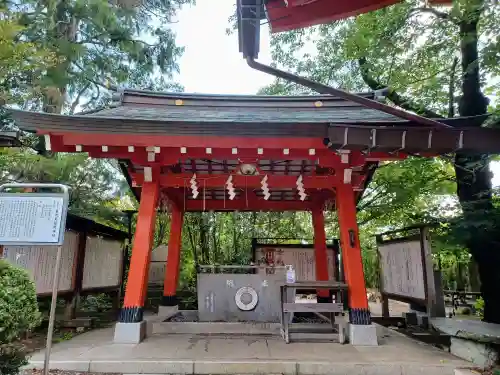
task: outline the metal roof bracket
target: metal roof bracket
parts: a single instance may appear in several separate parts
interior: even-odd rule
[[[391,154],[395,154],[405,149],[406,145],[406,136],[407,132],[405,129],[402,133],[401,142],[401,147],[389,153]]]

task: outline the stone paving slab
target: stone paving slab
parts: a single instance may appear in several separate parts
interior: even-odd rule
[[[121,372],[125,374],[138,374],[161,375],[167,374],[192,375],[236,374],[243,375],[272,374],[295,375],[455,375],[456,365],[435,365],[400,363],[339,363],[312,361],[303,362],[287,361],[223,361],[160,361],[154,360],[142,361],[90,360],[88,361],[51,361],[51,369],[99,372]],[[32,361],[26,368],[36,368],[41,369],[44,361]]]
[[[453,375],[455,368],[471,367],[470,363],[461,360],[445,352],[408,338],[396,332],[380,327],[379,335],[381,347],[357,347],[335,343],[309,343],[301,342],[286,344],[278,337],[265,336],[221,335],[190,335],[186,334],[154,335],[139,344],[112,344],[113,329],[106,329],[89,332],[76,337],[69,341],[54,344],[50,368],[55,369],[101,372],[114,372],[130,374],[243,374],[330,375]],[[44,352],[41,351],[33,355],[29,367],[42,368]]]
[[[493,343],[500,344],[500,324],[487,323],[485,322],[474,320],[463,320],[444,318],[432,318],[430,323],[438,330],[452,336],[486,343]]]

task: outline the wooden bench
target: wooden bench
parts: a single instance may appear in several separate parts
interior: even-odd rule
[[[344,312],[344,305],[342,299],[342,292],[347,290],[347,284],[334,281],[300,281],[293,283],[285,283],[280,286],[281,326],[281,334],[286,343],[290,343],[290,334],[295,339],[316,340],[320,339],[337,340],[343,345],[346,341],[346,324],[343,318],[336,320],[336,314],[339,315]],[[288,289],[314,289],[333,290],[335,297],[335,303],[298,303],[295,301],[287,301]],[[312,312],[318,314],[322,314],[327,313],[331,324],[291,324],[290,314],[297,312]]]

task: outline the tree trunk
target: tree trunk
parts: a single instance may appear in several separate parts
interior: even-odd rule
[[[497,229],[500,223],[495,214],[492,202],[491,185],[491,174],[489,168],[489,159],[488,155],[477,153],[457,152],[455,158],[455,168],[457,183],[457,193],[463,212],[465,227],[462,232],[466,234],[466,244],[478,267],[483,297],[485,301],[484,320],[489,322],[500,323],[500,294],[496,289],[500,283],[500,273],[496,270],[500,262],[500,233]],[[478,54],[478,26],[484,0],[469,0],[464,6],[459,25],[460,31],[462,80],[461,84],[462,96],[459,102],[459,116],[471,116],[484,115],[487,111],[488,100],[481,91]],[[413,105],[410,101],[390,89],[388,98],[400,107],[410,110],[427,117],[441,117],[433,112]],[[359,61],[362,76],[366,84],[374,90],[384,87],[369,74],[369,65],[363,56]]]
[[[60,62],[55,66],[48,69],[46,75],[52,83],[43,90],[43,98],[42,111],[48,113],[62,114],[63,109],[67,92],[68,76],[68,71],[71,65],[71,61],[69,56],[63,54],[60,50],[56,49],[55,52]],[[78,19],[69,15],[69,0],[63,0],[58,3],[55,9],[49,9],[48,12],[53,12],[52,22],[47,31],[48,34],[52,40],[60,42],[56,44],[69,43],[76,41],[78,26]],[[46,150],[45,141],[44,137],[38,137],[37,143],[34,148],[38,153],[47,157],[51,157],[52,153]]]
[[[470,259],[468,266],[469,282],[470,286],[470,290],[473,292],[479,292],[480,290],[480,282],[477,265],[475,261],[472,259]]]
[[[63,109],[69,80],[68,73],[73,57],[66,54],[65,51],[56,50],[57,56],[61,62],[48,70],[47,75],[52,82],[52,85],[46,89],[44,95],[43,112],[60,114]],[[78,21],[71,13],[69,0],[63,0],[58,2],[53,14],[53,22],[48,32],[53,40],[62,45],[76,42],[77,37]]]
[[[496,290],[500,284],[500,273],[497,268],[500,263],[500,235],[497,230],[495,215],[492,202],[491,186],[491,175],[488,155],[476,153],[457,152],[455,159],[455,168],[457,180],[457,194],[464,214],[465,228],[467,232],[467,245],[471,254],[478,266],[481,284],[481,291],[485,301],[484,320],[493,323],[500,323],[500,293]],[[462,81],[462,96],[459,103],[459,112],[461,116],[474,116],[486,114],[488,101],[481,91],[478,54],[478,26],[482,8],[484,5],[483,0],[471,0],[467,5],[461,19],[460,26]]]
[[[209,246],[207,236],[207,228],[205,224],[205,213],[203,212],[196,213],[198,220],[198,228],[199,233],[200,245],[201,260],[204,265],[212,264],[210,257]]]

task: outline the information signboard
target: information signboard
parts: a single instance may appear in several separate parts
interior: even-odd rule
[[[44,375],[49,375],[49,365],[57,301],[57,294],[60,274],[62,251],[69,198],[68,187],[60,184],[32,183],[24,184],[5,184],[0,186],[0,245],[36,245],[57,246],[57,252],[53,275],[52,294],[44,362]],[[43,190],[60,190],[60,194],[48,193],[34,193],[32,189]],[[20,190],[25,190],[21,193],[16,193]]]
[[[406,297],[426,301],[426,290],[425,280],[426,276],[424,269],[421,240],[417,239],[413,239],[401,240],[388,243],[379,243],[378,248],[380,257],[379,259],[381,270],[381,282],[382,292],[395,296]]]
[[[0,195],[0,244],[5,245],[62,245],[64,238],[66,211],[67,204],[64,194],[22,193],[5,193]]]

